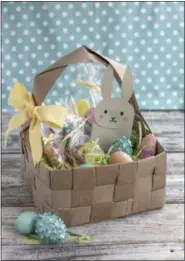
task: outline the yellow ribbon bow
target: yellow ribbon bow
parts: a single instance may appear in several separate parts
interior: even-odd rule
[[[7,130],[5,134],[5,144],[7,144],[7,139],[10,132],[15,129],[18,128],[28,120],[31,119],[29,130],[29,138],[32,154],[33,161],[35,165],[39,163],[42,157],[42,144],[40,126],[40,122],[44,122],[49,126],[53,128],[59,128],[63,127],[65,117],[68,111],[63,107],[55,105],[47,106],[35,106],[34,101],[31,95],[27,91],[25,86],[17,82],[11,90],[8,100],[9,105],[13,107],[19,111],[11,118],[11,119]]]
[[[101,92],[101,88],[99,87],[94,83],[89,81],[85,81],[78,79],[74,80],[75,83],[88,86],[89,88],[96,92],[100,93]]]

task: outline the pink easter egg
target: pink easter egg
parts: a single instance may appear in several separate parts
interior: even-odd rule
[[[93,107],[91,108],[90,108],[88,112],[85,114],[85,118],[87,118],[87,121],[92,125],[95,120],[94,117],[95,112],[95,108]]]
[[[153,134],[149,134],[145,136],[142,141],[140,145],[139,150],[141,150],[141,152],[139,156],[139,158],[143,159],[149,157],[154,156],[156,152],[156,139]]]

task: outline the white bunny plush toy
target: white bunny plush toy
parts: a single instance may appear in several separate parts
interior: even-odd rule
[[[92,132],[91,136],[92,140],[99,138],[99,144],[104,151],[107,152],[108,148],[117,137],[121,136],[125,136],[129,137],[131,136],[134,118],[135,113],[133,108],[129,101],[133,93],[133,88],[132,73],[130,68],[125,68],[125,72],[122,80],[121,89],[121,98],[115,98],[111,97],[112,93],[113,82],[114,72],[112,66],[108,64],[108,67],[105,73],[103,81],[101,90],[103,99],[96,107],[94,117],[94,122],[92,128]]]

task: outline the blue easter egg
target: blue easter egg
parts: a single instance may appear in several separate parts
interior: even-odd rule
[[[81,163],[80,168],[83,168],[94,167],[94,165],[90,164],[85,163],[87,164],[82,164]]]
[[[28,234],[30,234],[34,232],[35,224],[37,216],[38,215],[34,212],[23,212],[25,213],[21,213],[17,218],[15,223],[15,227],[18,232],[25,235]]]
[[[126,153],[131,156],[132,154],[132,145],[131,141],[128,137],[124,136],[120,136],[122,137],[118,137],[111,145],[109,149],[109,154],[113,154],[114,152],[121,151]]]

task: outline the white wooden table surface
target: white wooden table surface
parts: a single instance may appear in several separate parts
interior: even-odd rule
[[[31,210],[35,210],[34,204],[31,197],[24,187],[20,165],[20,153],[18,132],[14,132],[9,139],[9,144],[7,148],[2,147],[2,259],[7,260],[99,260],[138,260],[184,260],[184,122],[184,113],[176,111],[166,112],[142,112],[154,133],[165,148],[168,153],[168,165],[166,195],[166,206],[162,209],[153,211],[124,218],[107,221],[96,224],[89,224],[73,228],[73,231],[82,234],[91,234],[94,236],[91,241],[82,246],[74,243],[65,243],[59,246],[25,244],[23,240],[24,238],[15,231],[14,224],[16,218],[22,211]],[[2,132],[4,133],[7,127],[7,123],[10,117],[6,114],[2,115]]]

